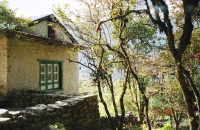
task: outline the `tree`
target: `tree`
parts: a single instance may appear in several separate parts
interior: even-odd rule
[[[19,17],[16,17],[16,11],[18,10],[13,10],[9,9],[8,4],[9,3],[5,0],[4,1],[0,1],[0,11],[1,9],[0,14],[0,30],[20,30],[28,26],[28,22],[30,22],[30,20],[24,19],[23,16]]]
[[[145,112],[147,121],[150,128],[150,124],[148,116],[148,99],[145,94],[145,90],[140,77],[139,72],[140,70],[136,68],[137,55],[146,55],[151,52],[152,44],[145,45],[149,42],[153,42],[151,38],[155,34],[155,30],[149,22],[144,16],[135,15],[135,19],[128,17],[127,11],[129,7],[125,0],[123,5],[122,5],[113,1],[111,3],[107,1],[106,2],[97,0],[89,2],[82,0],[82,2],[86,5],[87,9],[85,13],[81,12],[81,14],[70,12],[69,11],[70,15],[75,14],[75,20],[70,19],[59,6],[54,12],[59,16],[74,33],[74,35],[78,38],[80,42],[90,47],[90,49],[82,52],[86,59],[87,59],[87,63],[85,64],[78,61],[73,61],[69,59],[70,62],[75,62],[80,64],[90,69],[92,72],[91,74],[95,83],[98,88],[99,94],[100,99],[104,106],[108,117],[111,123],[111,128],[115,129],[112,123],[111,116],[106,103],[103,96],[102,91],[102,86],[108,86],[110,90],[112,102],[117,120],[119,119],[118,125],[118,129],[122,129],[125,115],[124,98],[130,81],[134,80],[137,87],[141,94],[141,99],[146,107]],[[113,74],[113,68],[122,69],[123,71],[123,82],[122,89],[120,93],[119,104],[120,104],[119,108],[116,104],[115,90],[114,90],[112,74]],[[125,16],[118,19],[110,19],[108,17],[114,17],[118,14],[124,14]],[[142,46],[145,48],[146,46],[146,52],[139,51]],[[100,20],[108,18],[110,20],[102,21]],[[119,116],[118,108],[119,110],[120,108],[121,116]],[[136,11],[136,13],[140,14],[140,11]],[[143,20],[139,19],[143,16]],[[140,31],[136,30],[140,27]]]
[[[174,34],[174,30],[172,29],[176,29],[179,28],[179,25],[173,22],[176,20],[170,18],[170,15],[173,14],[173,17],[180,17],[180,15],[177,16],[173,11],[174,10],[170,10],[169,4],[162,0],[158,1],[154,0],[149,1],[145,0],[145,2],[147,9],[147,13],[154,24],[159,26],[161,33],[162,31],[166,35],[168,47],[173,57],[175,62],[176,71],[177,78],[180,84],[184,97],[185,102],[187,107],[187,112],[190,122],[190,130],[194,130],[198,129],[198,122],[197,124],[198,119],[195,115],[195,108],[194,110],[195,105],[194,105],[193,101],[196,101],[198,105],[199,103],[199,93],[193,79],[192,78],[190,74],[190,71],[185,68],[182,61],[183,59],[184,52],[185,52],[188,46],[192,44],[191,39],[193,28],[194,28],[193,21],[196,21],[195,17],[195,13],[199,13],[199,0],[186,1],[184,0],[180,1],[180,8],[179,8],[183,14],[181,15],[181,19],[183,22],[180,26],[180,30],[180,37],[176,37]],[[155,19],[153,16],[151,12],[150,13],[150,8],[149,4],[152,4],[154,8],[155,12]],[[170,4],[174,4],[172,0]],[[163,15],[163,17],[161,17],[161,12]]]
[[[190,73],[191,71],[186,68],[183,63],[183,56],[189,45],[193,44],[193,42],[191,42],[192,38],[192,32],[194,27],[193,23],[199,21],[199,9],[200,3],[199,5],[199,0],[185,1],[185,0],[177,2],[173,1],[171,1],[168,3],[162,0],[154,0],[148,1],[146,0],[142,1],[142,0],[138,2],[146,6],[146,7],[147,8],[142,11],[140,10],[141,13],[144,12],[148,14],[152,22],[159,27],[160,32],[165,34],[167,40],[167,44],[172,56],[174,60],[177,78],[180,84],[184,97],[185,102],[187,107],[187,111],[188,117],[190,121],[190,129],[198,129],[198,118],[199,117],[195,116],[196,110],[195,112],[195,107],[200,108],[199,105],[199,92],[193,78],[192,78]],[[107,20],[109,20],[118,19],[122,17],[124,17],[138,10],[130,9],[125,13],[127,14],[120,14],[117,16],[113,17]],[[184,22],[177,23],[175,19],[173,19],[174,17],[182,21]],[[178,30],[180,35],[178,36],[173,33],[177,30]],[[150,10],[151,5],[152,6],[154,10],[154,14]],[[171,5],[176,7],[176,9],[170,9]],[[176,11],[179,10],[182,12],[176,14],[175,11]],[[130,4],[132,4],[131,1],[126,1]],[[106,19],[102,22],[107,21]],[[195,106],[194,104],[193,102],[195,102]],[[119,1],[122,2],[123,4],[123,1]]]
[[[87,1],[82,0],[87,6],[89,10],[88,15],[84,15],[84,17],[88,23],[95,23],[93,24],[88,24],[93,27],[92,31],[87,28],[85,31],[80,30],[80,25],[79,28],[79,33],[85,34],[84,36],[80,34],[79,38],[86,42],[92,43],[97,43],[89,45],[95,45],[95,54],[103,57],[104,54],[111,53],[115,60],[111,62],[119,63],[120,62],[124,69],[126,73],[126,78],[129,79],[131,74],[136,81],[139,89],[143,96],[146,106],[148,106],[148,98],[145,93],[141,88],[138,75],[135,70],[130,57],[130,52],[127,48],[134,46],[129,42],[134,39],[137,41],[144,42],[140,39],[143,37],[135,37],[135,35],[129,35],[129,31],[127,27],[130,21],[138,20],[139,18],[132,14],[138,14],[146,13],[149,17],[153,24],[158,26],[160,32],[165,34],[166,38],[166,42],[170,53],[173,58],[173,65],[175,68],[175,73],[180,84],[183,94],[187,110],[188,117],[190,121],[190,129],[194,130],[198,129],[198,119],[195,115],[196,111],[195,110],[196,106],[199,110],[200,99],[199,96],[199,92],[193,77],[191,76],[191,72],[192,72],[184,62],[184,57],[189,46],[194,43],[190,41],[195,39],[192,36],[192,32],[194,27],[192,23],[194,21],[199,21],[199,0],[186,1],[184,0],[178,3],[174,1],[169,1],[168,3],[162,0],[152,0],[148,1],[146,0],[142,0],[138,1],[138,3],[133,0],[104,0],[106,1],[97,0],[93,2],[88,3]],[[107,70],[110,65],[108,54],[106,60],[103,58],[94,58],[94,64],[96,59],[102,63],[97,66],[98,67],[92,66],[100,71],[95,71],[97,75],[96,75],[99,79],[98,75],[104,73],[108,75],[111,73]],[[113,46],[112,42],[107,42],[111,40],[107,37],[108,31],[111,30],[106,27],[114,24],[112,29],[116,32],[115,39],[117,39],[117,43],[116,46]],[[122,100],[126,90],[127,80],[125,80],[124,90],[122,93]],[[81,21],[83,17],[83,13],[80,15],[78,15],[77,20]],[[143,9],[138,9],[140,4],[144,5],[147,8]],[[170,9],[175,6],[181,12],[175,13],[176,9]],[[123,102],[122,103],[122,117],[124,113]],[[146,115],[148,119],[148,107],[146,107]],[[153,7],[155,13],[151,12],[150,7]],[[178,22],[174,18],[175,17],[182,22]],[[97,28],[98,33],[94,32],[95,28]],[[146,46],[142,46],[140,49],[145,47],[149,45],[147,43]],[[199,55],[193,53],[196,58]],[[148,129],[151,129],[148,121]],[[88,35],[87,36],[88,32],[94,35]],[[93,36],[97,33],[97,38]],[[153,46],[153,41],[149,44]],[[104,61],[109,64],[103,64]],[[153,26],[149,22],[148,25]],[[75,25],[74,27],[77,29]],[[90,60],[92,59],[88,57]]]

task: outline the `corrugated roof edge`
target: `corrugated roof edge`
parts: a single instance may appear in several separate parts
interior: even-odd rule
[[[81,50],[85,50],[89,49],[88,47],[78,44],[71,43],[63,41],[61,41],[57,40],[44,37],[42,37],[38,35],[33,34],[25,32],[13,30],[0,30],[0,34],[4,34],[7,36],[5,37],[12,38],[17,38],[17,39],[26,41],[35,42],[41,43],[46,45],[50,45],[59,46],[70,48]]]
[[[44,15],[40,15],[28,17],[29,19],[30,17],[32,21],[35,21],[44,17],[51,15],[52,14],[42,14]]]

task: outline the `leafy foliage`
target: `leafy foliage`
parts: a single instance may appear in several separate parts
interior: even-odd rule
[[[49,126],[51,130],[67,130],[64,126],[64,125],[58,122],[54,123],[54,124]]]
[[[197,57],[200,57],[199,52],[199,36],[198,14],[199,0],[190,2],[186,1],[172,1],[143,0],[139,1],[133,0],[105,0],[107,1],[97,0],[91,1],[79,0],[84,4],[86,8],[80,12],[69,12],[69,15],[65,15],[65,13],[60,6],[54,11],[59,15],[72,31],[79,40],[79,42],[91,48],[82,52],[86,60],[85,64],[79,61],[69,61],[81,64],[92,71],[91,75],[98,89],[100,99],[109,118],[111,110],[118,118],[118,111],[123,116],[128,107],[138,111],[143,117],[144,111],[144,103],[145,105],[145,115],[148,120],[148,105],[153,109],[159,108],[162,109],[173,109],[180,112],[173,117],[176,122],[177,117],[181,117],[182,113],[186,113],[190,114],[193,129],[197,129],[195,113],[195,107],[199,107],[199,92],[198,88],[199,78],[199,65]],[[122,73],[122,84],[117,87],[113,84],[113,80],[114,68]],[[107,87],[110,93],[103,95],[103,89]],[[129,98],[134,105],[126,107],[130,102],[126,102]],[[109,109],[107,104],[114,107],[112,110]],[[138,9],[141,4],[144,9]],[[190,101],[194,101],[197,105],[195,105]],[[68,17],[73,15],[73,19]],[[159,34],[159,31],[164,34]],[[192,25],[194,22],[195,26]]]
[[[24,19],[22,15],[21,17],[16,17],[16,11],[18,10],[13,10],[9,9],[8,4],[9,3],[5,0],[4,1],[0,1],[0,30],[6,29],[13,30],[13,29],[17,30],[15,29],[19,30],[23,29],[23,28],[28,26],[28,22],[30,22],[30,20]]]

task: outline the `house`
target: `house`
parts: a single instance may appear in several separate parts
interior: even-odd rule
[[[67,59],[78,60],[78,50],[84,49],[84,46],[79,45],[63,24],[59,22],[59,20],[52,14],[40,17],[36,19],[30,24],[30,28],[23,31],[12,31],[4,30],[0,32],[0,60],[1,58],[0,67],[0,95],[6,95],[9,90],[18,89],[37,90],[41,90],[43,91],[48,90],[62,92],[66,94],[73,93],[78,93],[78,79],[79,73],[78,64],[74,63],[70,63]]]

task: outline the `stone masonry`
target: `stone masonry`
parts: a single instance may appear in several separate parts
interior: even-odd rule
[[[77,96],[71,95],[66,95],[47,93],[41,93],[30,91],[24,91],[26,90],[17,91],[15,90],[8,93],[7,99],[7,103],[8,103],[6,108],[0,109],[0,130],[48,130],[50,125],[58,122],[64,125],[67,130],[98,130],[100,125],[100,117],[98,107],[97,95],[82,95],[84,96],[76,95]],[[15,108],[22,108],[16,111],[10,109],[10,108],[14,109]]]

